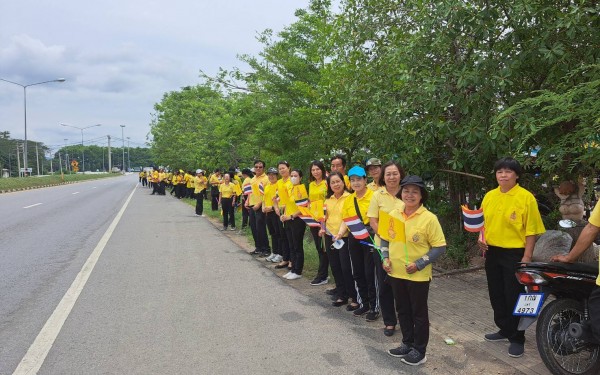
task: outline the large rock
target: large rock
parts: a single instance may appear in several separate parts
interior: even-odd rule
[[[573,240],[571,236],[563,231],[553,230],[548,230],[538,238],[535,245],[532,258],[532,261],[537,262],[549,262],[552,256],[560,254],[566,254],[570,251]]]

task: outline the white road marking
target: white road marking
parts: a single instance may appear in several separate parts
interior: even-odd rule
[[[37,203],[35,204],[23,207],[25,209],[33,207],[44,204],[42,203]]]
[[[72,195],[80,194],[78,193],[80,192],[76,192],[72,193]]]
[[[15,375],[37,374],[43,363],[53,344],[61,330],[64,323],[68,317],[106,245],[112,234],[117,226],[135,191],[134,189],[104,234],[95,248],[86,261],[81,270],[53,312],[19,364],[13,373]]]
[[[96,189],[98,187],[95,186],[93,187],[92,188],[92,189]]]

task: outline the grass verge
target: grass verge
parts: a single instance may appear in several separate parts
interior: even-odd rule
[[[41,176],[1,178],[0,179],[0,191],[2,190],[23,189],[41,187],[51,185],[56,185],[67,182],[73,182],[112,177],[121,176],[120,174],[110,174],[66,174],[62,177],[60,174],[49,176]]]

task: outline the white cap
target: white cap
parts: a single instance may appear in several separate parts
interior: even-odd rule
[[[197,169],[196,171],[196,175],[197,174],[204,172],[200,169]]]

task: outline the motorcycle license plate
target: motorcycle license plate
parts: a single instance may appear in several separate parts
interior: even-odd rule
[[[518,316],[537,316],[541,307],[542,307],[544,299],[544,293],[521,293],[513,311],[513,315]]]

